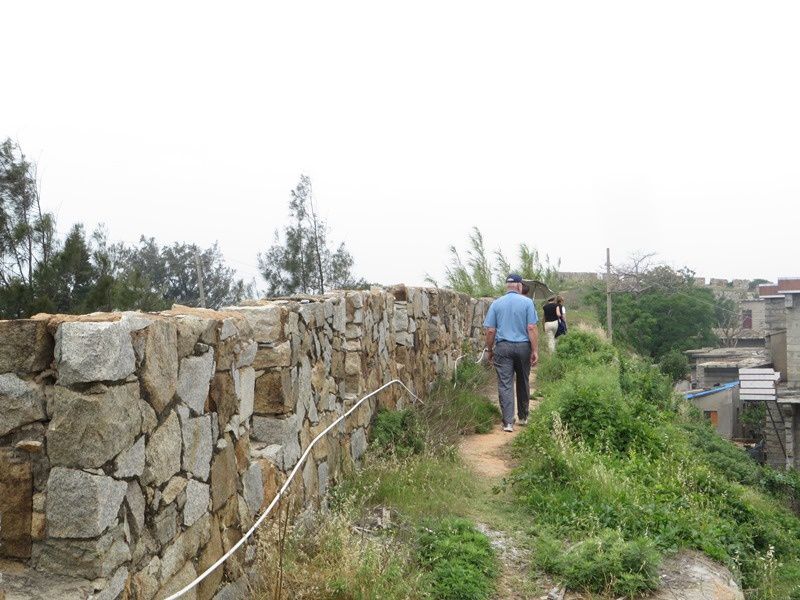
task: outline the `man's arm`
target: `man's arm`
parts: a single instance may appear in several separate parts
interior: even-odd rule
[[[538,341],[539,335],[538,328],[536,324],[530,324],[527,326],[528,334],[531,346],[531,366],[535,366],[538,362]]]
[[[493,364],[493,351],[496,333],[496,329],[492,327],[487,327],[485,331],[486,344],[487,352],[487,359],[489,364]]]
[[[528,308],[527,323],[527,331],[531,346],[531,366],[535,366],[538,362],[538,340],[539,334],[537,324],[539,319],[535,306],[531,300],[530,306]]]
[[[493,351],[496,333],[497,323],[495,304],[493,301],[488,310],[483,324],[485,331],[487,354],[487,358],[489,365],[493,364]]]

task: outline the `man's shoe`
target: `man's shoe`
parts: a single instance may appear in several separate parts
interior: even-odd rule
[[[513,432],[513,427],[511,424],[507,424],[503,426],[503,431],[506,432]]]
[[[520,425],[524,426],[528,425],[528,419],[526,418],[522,419],[520,419],[519,422]]]

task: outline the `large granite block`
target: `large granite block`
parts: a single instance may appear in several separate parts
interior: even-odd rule
[[[93,538],[99,536],[115,522],[128,487],[125,482],[117,481],[110,477],[89,474],[83,471],[56,467],[51,470],[47,486],[46,518],[49,536],[57,538]]]
[[[59,384],[64,385],[86,382],[122,381],[135,372],[136,360],[131,338],[131,325],[124,321],[100,322],[63,322],[58,328],[55,338],[55,357]]]
[[[53,465],[93,468],[99,467],[133,445],[141,431],[142,415],[139,406],[139,389],[136,383],[105,388],[101,386],[96,393],[79,393],[60,386],[54,386],[51,404],[52,418],[47,431],[47,443],[49,459]]]

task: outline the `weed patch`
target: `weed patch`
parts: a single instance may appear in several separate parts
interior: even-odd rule
[[[377,413],[371,433],[373,448],[380,453],[392,453],[402,457],[421,453],[425,448],[424,432],[420,424],[416,413],[411,410],[400,410],[396,411],[382,410]]]
[[[571,545],[546,535],[539,536],[535,548],[535,554],[540,563],[546,565],[549,571],[560,575],[569,589],[594,590],[610,596],[632,598],[642,593],[657,589],[659,582],[658,568],[660,561],[659,553],[650,540],[644,539],[627,542],[618,531],[607,529]]]
[[[418,408],[420,421],[425,423],[428,445],[433,446],[452,447],[461,434],[488,433],[500,418],[499,407],[476,391],[487,382],[488,376],[486,369],[468,358],[460,362],[456,375],[456,383],[454,388],[452,382],[440,381],[435,387],[425,405]]]
[[[498,566],[494,551],[487,537],[476,530],[470,522],[463,519],[447,518],[439,521],[428,521],[420,528],[418,553],[421,564],[427,571],[426,580],[429,584],[433,597],[442,600],[484,600],[490,597]]]

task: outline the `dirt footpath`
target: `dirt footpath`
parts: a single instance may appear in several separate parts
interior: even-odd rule
[[[475,473],[481,476],[499,480],[510,472],[513,466],[510,455],[508,446],[513,438],[519,433],[520,427],[515,428],[515,431],[511,433],[503,432],[499,424],[489,434],[476,434],[464,437],[461,442],[459,450],[463,460]]]
[[[514,431],[510,433],[502,431],[502,426],[498,422],[490,433],[465,436],[460,443],[460,453],[463,459],[478,475],[499,480],[510,472],[513,467],[510,450],[510,442],[522,431],[523,427],[515,423]],[[497,384],[493,369],[491,379],[477,392],[495,403],[497,402]],[[531,391],[535,381],[535,372],[531,373]],[[532,400],[530,407],[531,411],[536,407],[537,403]]]
[[[521,532],[494,529],[478,519],[477,528],[488,536],[503,568],[498,579],[495,599],[500,600],[528,600],[541,598],[541,594],[532,592],[529,588],[530,582],[529,577],[530,559],[526,550],[515,539]],[[517,424],[511,433],[502,431],[501,425],[498,421],[490,433],[468,435],[463,438],[459,446],[459,452],[464,462],[479,476],[490,484],[499,484],[506,475],[513,469],[514,465],[510,450],[510,443],[524,428]],[[497,402],[497,388],[493,370],[491,380],[478,392],[493,402]],[[531,409],[535,406],[532,402]]]

